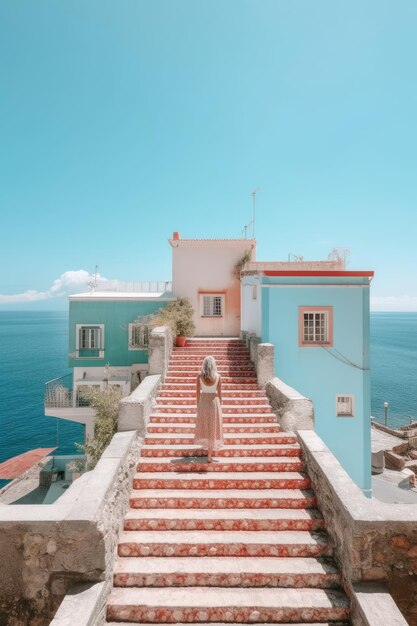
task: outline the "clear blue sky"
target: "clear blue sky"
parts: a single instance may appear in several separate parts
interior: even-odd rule
[[[30,290],[48,294],[53,281],[69,270],[93,271],[96,262],[105,277],[124,279],[169,279],[171,254],[166,239],[176,229],[185,237],[239,237],[251,214],[250,190],[259,185],[257,231],[259,260],[284,260],[290,252],[312,259],[325,258],[333,245],[352,248],[351,269],[376,269],[373,295],[396,308],[417,308],[417,114],[417,0],[350,0],[342,3],[331,0],[86,0],[26,2],[19,0],[0,0],[0,294],[20,294]],[[67,307],[62,298],[0,304],[2,308]]]

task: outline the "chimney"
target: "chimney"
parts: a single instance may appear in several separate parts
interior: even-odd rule
[[[173,239],[174,241],[178,241],[180,239],[180,235],[178,231],[174,231],[173,234]]]

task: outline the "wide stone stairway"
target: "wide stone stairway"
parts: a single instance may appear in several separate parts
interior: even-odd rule
[[[237,339],[193,339],[183,348],[175,348],[170,359],[169,369],[152,414],[134,479],[130,505],[119,540],[118,557],[114,572],[114,585],[107,607],[108,623],[173,623],[250,624],[263,623],[290,624],[349,624],[349,602],[341,587],[340,575],[332,560],[332,548],[302,461],[300,449],[294,434],[281,432],[264,391],[257,383],[254,369],[245,346]],[[193,443],[194,417],[196,412],[195,383],[203,358],[209,354],[215,356],[222,379],[225,444],[211,465]]]

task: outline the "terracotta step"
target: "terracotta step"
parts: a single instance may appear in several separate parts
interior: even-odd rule
[[[222,411],[223,415],[266,414],[271,414],[272,410],[270,405],[253,405],[249,406],[242,404],[237,406],[222,404]],[[196,409],[189,405],[160,405],[158,404],[153,407],[153,413],[166,414],[180,414],[184,415],[196,413]]]
[[[223,400],[224,406],[258,406],[258,405],[271,407],[269,402],[265,397],[251,398],[239,398],[227,396]],[[156,401],[157,405],[170,406],[191,406],[191,408],[196,409],[197,407],[196,396],[191,394],[190,397],[186,398],[171,397],[169,398],[159,395]]]
[[[127,556],[181,557],[222,556],[255,557],[306,557],[331,556],[332,549],[326,534],[320,531],[309,532],[303,531],[261,531],[257,532],[247,531],[168,531],[121,531],[118,546],[118,555],[122,557]]]
[[[238,383],[226,382],[222,378],[222,392],[227,391],[236,391],[238,394],[240,391],[244,392],[259,391],[264,393],[261,386],[255,382],[245,383],[243,386]],[[163,391],[195,391],[196,387],[196,380],[191,381],[179,382],[175,380],[167,383],[166,377],[161,389]]]
[[[267,531],[299,530],[308,531],[324,529],[324,520],[318,510],[314,508],[306,509],[270,509],[155,509],[151,510],[143,509],[130,509],[125,516],[124,525],[124,530],[205,530],[222,531],[226,530]]]
[[[185,591],[180,588],[171,588],[167,594],[167,588],[116,588],[112,590],[108,603],[107,619],[122,620],[139,623],[153,623],[157,622],[172,623],[178,622],[185,623],[195,622],[201,623],[225,621],[230,622],[258,623],[269,622],[285,622],[290,618],[292,623],[306,621],[343,620],[349,616],[349,603],[344,593],[336,591],[317,589],[242,588],[188,587]]]
[[[283,472],[279,473],[267,472],[254,473],[249,476],[242,475],[242,473],[226,472],[213,474],[207,477],[201,476],[195,473],[181,476],[174,472],[151,473],[141,472],[135,475],[133,479],[133,489],[137,490],[142,489],[214,489],[218,490],[241,489],[309,489],[311,485],[311,480],[304,475],[297,472]]]
[[[272,445],[264,444],[254,444],[249,446],[235,445],[229,445],[215,452],[214,457],[217,459],[237,457],[247,457],[254,456],[258,457],[269,456],[301,457],[301,450],[299,444],[276,444]],[[195,445],[183,444],[181,446],[168,444],[158,445],[148,445],[144,444],[141,449],[141,457],[206,457],[207,453]]]
[[[245,399],[259,399],[268,402],[267,396],[266,396],[264,391],[260,389],[256,390],[244,390],[222,389],[222,394],[224,398]],[[163,398],[167,399],[172,398],[178,399],[185,398],[195,399],[195,384],[193,387],[187,390],[161,390],[159,393],[158,398]]]
[[[240,445],[279,444],[296,443],[297,439],[295,435],[284,433],[272,433],[258,434],[245,433],[241,434],[224,434],[224,445]],[[144,439],[146,446],[167,444],[168,445],[181,445],[185,444],[192,445],[194,442],[194,438],[188,434],[176,434],[171,436],[157,433]]]
[[[304,462],[298,457],[284,457],[234,457],[229,460],[223,459],[217,459],[212,463],[198,459],[163,457],[154,457],[142,458],[137,465],[137,471],[150,472],[159,472],[168,471],[184,473],[187,472],[199,472],[201,475],[205,473],[209,474],[221,472],[240,472],[244,473],[253,472],[283,472],[302,471],[304,468]]]
[[[277,418],[274,413],[268,416],[260,414],[252,417],[244,416],[238,417],[230,415],[223,416],[223,424],[275,424],[279,425],[277,422]],[[161,414],[156,417],[150,416],[150,423],[158,424],[170,423],[181,424],[179,423],[188,424],[195,424],[195,416],[193,417],[189,415],[182,415],[180,418],[178,415],[170,416],[163,414]]]
[[[341,581],[340,574],[330,559],[323,558],[283,557],[265,557],[261,559],[233,557],[202,557],[198,558],[188,557],[173,557],[169,558],[151,557],[119,557],[115,563],[113,583],[115,587],[185,587],[189,586],[240,587],[282,587],[301,588],[305,587],[326,588],[339,588]]]
[[[280,428],[278,424],[270,424],[226,425],[223,426],[223,433],[280,433]],[[147,426],[147,433],[172,434],[180,433],[187,434],[193,434],[195,431],[195,424],[178,424],[169,422],[167,423],[158,425],[151,423]]]
[[[231,509],[235,508],[260,509],[278,508],[295,509],[315,508],[317,504],[316,497],[312,491],[295,489],[247,490],[242,489],[232,490],[205,490],[201,489],[184,491],[180,489],[167,491],[163,489],[143,489],[131,492],[130,503],[131,508],[145,508],[153,509],[160,508],[183,509]]]
[[[221,354],[213,355],[216,361],[217,367],[221,364],[238,363],[242,362],[253,367],[253,364],[248,353],[242,353],[234,355]],[[170,364],[174,364],[191,363],[201,365],[205,357],[205,354],[172,354],[169,360]]]
[[[230,375],[222,376],[222,389],[223,387],[223,383],[229,384],[240,385],[250,385],[248,384],[257,385],[253,388],[258,388],[256,374],[249,376]],[[189,383],[192,381],[196,386],[196,374],[191,373],[189,374],[183,372],[178,373],[174,374],[167,374],[164,382],[168,384],[173,383]]]
[[[336,622],[332,621],[331,623],[326,621],[326,622],[315,623],[297,622],[297,626],[350,626],[350,623],[345,621],[343,622],[338,621]],[[131,626],[132,622],[123,622],[120,621],[116,622],[106,622],[107,626]],[[279,625],[276,623],[269,623],[268,626],[294,626],[294,621],[292,624],[286,623],[280,623]],[[216,623],[212,622],[210,626],[230,626],[230,623]],[[234,626],[247,626],[237,622],[233,622]],[[191,623],[187,622],[187,626],[197,626],[196,624]],[[165,626],[162,624],[153,623],[153,626]],[[184,626],[177,623],[176,624],[172,624],[172,626]]]
[[[250,412],[246,413],[240,411],[233,413],[225,413],[224,418],[234,417],[237,418],[244,418],[248,419],[252,418],[257,419],[263,417],[267,417],[272,418],[276,423],[277,419],[275,414],[271,412],[267,413],[260,413]],[[193,413],[187,412],[183,412],[179,413],[175,412],[168,413],[164,412],[159,412],[154,409],[152,414],[151,414],[150,418],[156,417],[156,418],[169,416],[173,421],[177,418],[189,417]],[[193,417],[195,420],[195,411]]]
[[[256,375],[255,371],[253,366],[244,366],[229,364],[231,365],[221,365],[217,367],[219,375],[229,375],[238,374],[242,376],[247,375]],[[180,375],[185,373],[190,374],[196,377],[201,373],[201,367],[197,365],[193,366],[180,366],[176,364],[173,366],[169,366],[167,370],[167,376],[176,375],[176,374]]]

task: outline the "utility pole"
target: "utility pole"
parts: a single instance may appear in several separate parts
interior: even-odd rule
[[[385,426],[387,426],[388,416],[388,410],[389,404],[388,402],[384,402],[384,422]]]

